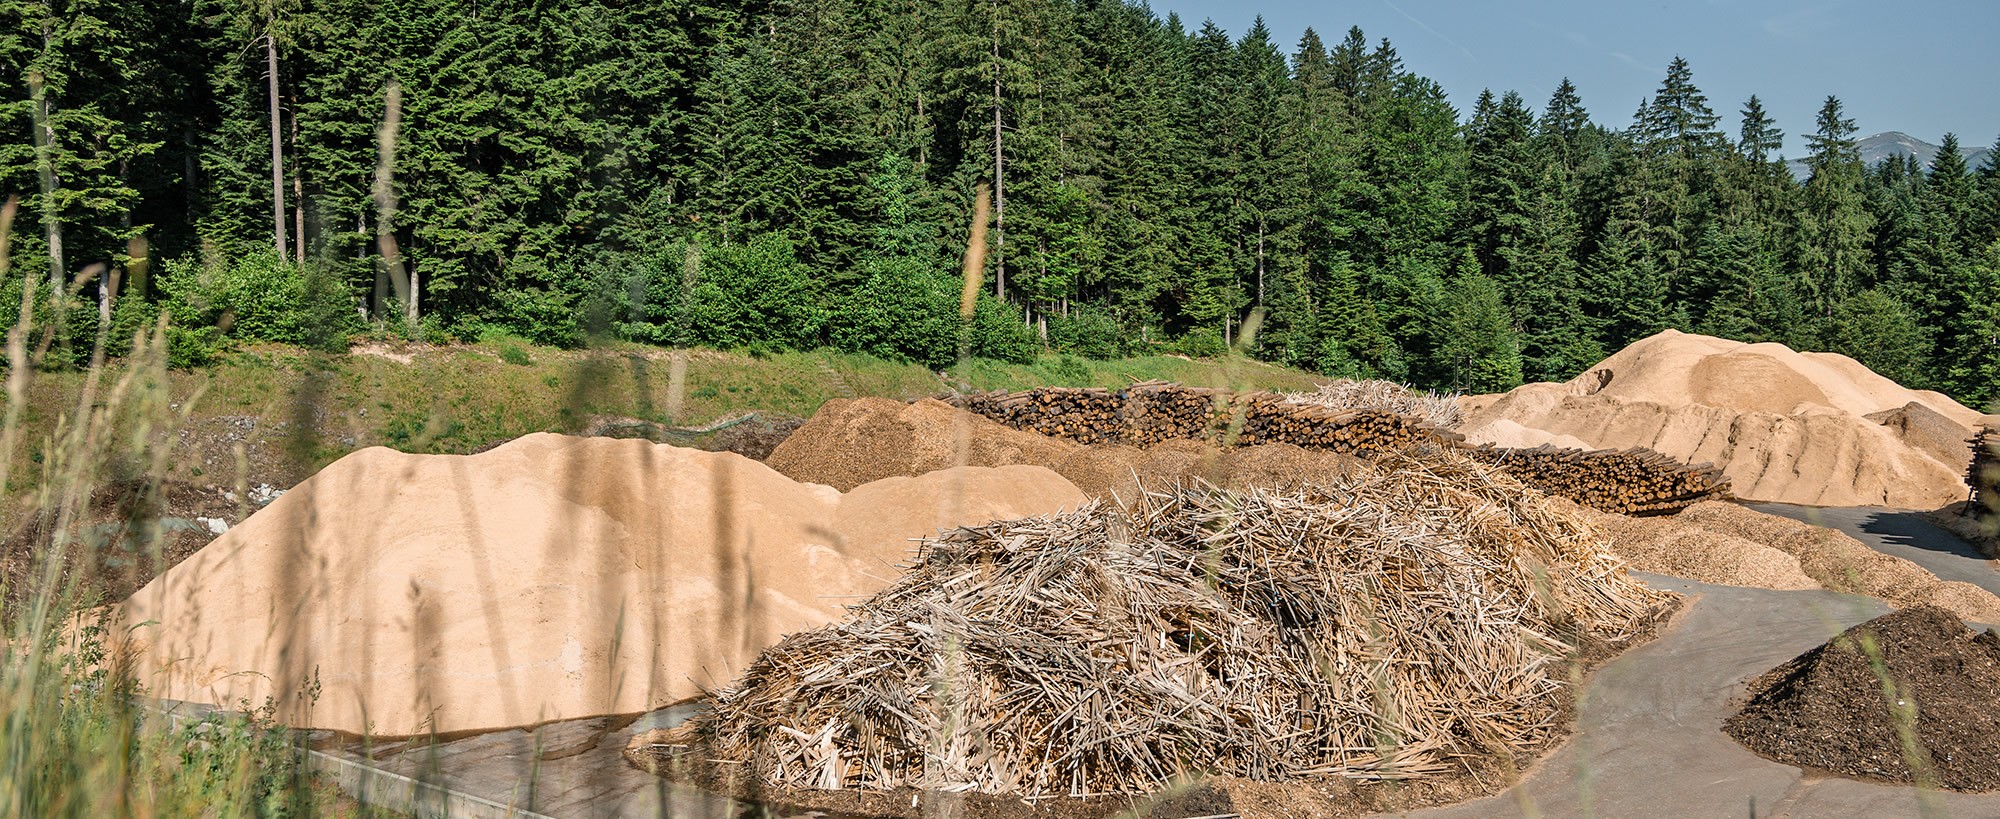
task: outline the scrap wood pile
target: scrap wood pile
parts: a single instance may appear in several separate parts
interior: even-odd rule
[[[1149,380],[1117,391],[1100,388],[1039,388],[1008,393],[994,392],[952,397],[953,404],[1015,428],[1087,444],[1122,443],[1144,446],[1182,439],[1248,446],[1269,443],[1287,443],[1310,449],[1365,456],[1382,455],[1441,440],[1458,440],[1457,434],[1444,431],[1419,418],[1385,408],[1331,408],[1321,405],[1297,404],[1273,393],[1240,393]]]
[[[1602,511],[1631,515],[1666,514],[1676,512],[1703,501],[1729,499],[1728,482],[1713,464],[1685,465],[1649,449],[1583,451],[1545,446],[1531,449],[1505,448],[1487,445],[1468,450],[1473,457],[1502,468],[1526,484],[1548,494],[1563,497]]]
[[[1363,409],[1382,409],[1417,418],[1436,428],[1451,429],[1458,427],[1462,418],[1456,395],[1417,390],[1405,385],[1383,380],[1366,379],[1362,380],[1342,380],[1320,385],[1312,392],[1286,393],[1283,398],[1291,404],[1320,406],[1336,410]]]
[[[1396,457],[1323,488],[1238,493],[1194,483],[1151,494],[1129,511],[1095,503],[1076,512],[963,528],[927,542],[909,572],[833,626],[794,635],[764,653],[709,711],[648,752],[656,763],[681,752],[735,764],[765,786],[813,789],[930,789],[1015,794],[1026,798],[1146,793],[1188,774],[1224,774],[1270,781],[1325,777],[1391,781],[1450,772],[1462,758],[1531,754],[1551,740],[1561,720],[1562,659],[1584,641],[1627,644],[1661,613],[1668,597],[1629,579],[1589,526],[1490,467],[1449,453],[1433,460]]]
[[[1710,463],[1690,466],[1646,449],[1601,452],[1555,449],[1470,448],[1441,421],[1456,421],[1457,409],[1450,397],[1418,392],[1387,382],[1340,382],[1303,394],[1239,393],[1152,381],[1134,384],[1122,390],[1050,388],[953,396],[949,402],[1013,428],[1087,444],[1117,443],[1147,446],[1180,439],[1244,446],[1273,443],[1370,458],[1436,448],[1469,448],[1475,458],[1500,466],[1531,487],[1601,510],[1626,514],[1672,513],[1700,501],[1729,498],[1729,484]]]

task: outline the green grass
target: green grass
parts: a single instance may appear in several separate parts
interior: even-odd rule
[[[250,481],[288,484],[359,448],[378,445],[419,453],[464,453],[533,432],[577,432],[599,416],[628,417],[669,424],[698,425],[748,410],[808,417],[830,398],[872,396],[908,400],[945,392],[948,382],[922,366],[827,350],[765,355],[699,349],[686,351],[686,379],[679,411],[672,412],[669,390],[672,350],[627,344],[577,351],[532,346],[518,339],[500,338],[467,346],[410,348],[408,363],[378,354],[331,355],[267,344],[229,353],[207,368],[169,373],[167,389],[175,406],[193,406],[183,444],[197,451],[174,458],[176,478],[225,485],[236,479],[233,447],[246,447]],[[1027,365],[975,360],[948,372],[949,383],[980,389],[1020,389],[1046,385],[1115,387],[1147,378],[1250,389],[1310,389],[1315,375],[1240,358],[1197,360],[1165,355],[1102,362],[1049,354]],[[17,456],[16,488],[32,470],[36,445],[74,405],[82,374],[58,372],[38,375],[25,416],[28,446]]]

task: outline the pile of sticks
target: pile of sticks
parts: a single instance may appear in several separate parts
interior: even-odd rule
[[[1968,441],[1973,453],[1967,475],[1967,482],[1971,489],[1969,512],[1975,514],[1989,514],[2000,513],[2000,427],[1987,426],[1982,428]]]
[[[1469,447],[1460,435],[1431,421],[1458,416],[1439,405],[1449,397],[1420,393],[1386,382],[1363,382],[1359,387],[1325,386],[1311,394],[1237,393],[1148,380],[1120,390],[1053,388],[947,396],[945,400],[1008,426],[1086,444],[1124,443],[1144,447],[1175,439],[1197,440],[1228,447],[1281,442],[1319,451],[1373,458],[1416,450],[1466,448],[1475,459],[1503,467],[1522,482],[1541,491],[1605,511],[1637,515],[1673,513],[1701,501],[1729,497],[1728,482],[1713,464],[1685,465],[1650,450],[1599,451]]]
[[[740,765],[766,786],[819,789],[982,791],[1038,798],[1150,793],[1189,775],[1230,775],[1268,781],[1332,777],[1397,781],[1445,772],[1467,757],[1529,757],[1559,730],[1560,660],[1582,640],[1628,641],[1660,613],[1667,597],[1627,577],[1588,527],[1487,465],[1450,451],[1436,458],[1389,457],[1377,469],[1320,487],[1241,493],[1188,484],[1148,495],[1129,512],[1107,505],[959,530],[926,542],[909,572],[833,626],[793,635],[764,654],[685,731],[693,754]]]
[[[1319,406],[1337,410],[1362,409],[1380,409],[1418,418],[1439,429],[1455,429],[1462,420],[1456,394],[1420,391],[1406,385],[1384,380],[1364,379],[1360,380],[1342,380],[1318,385],[1314,392],[1285,393],[1285,400],[1293,404]]]
[[[1600,510],[1635,516],[1672,513],[1706,500],[1728,499],[1728,482],[1713,464],[1685,465],[1650,449],[1582,451],[1544,446],[1532,449],[1504,448],[1484,445],[1467,450],[1473,457],[1502,468],[1528,486]]]

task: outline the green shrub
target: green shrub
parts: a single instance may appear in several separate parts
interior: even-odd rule
[[[689,295],[688,320],[693,342],[727,348],[747,348],[757,344],[776,349],[810,349],[817,346],[827,318],[820,305],[817,282],[805,265],[798,260],[790,240],[781,235],[768,234],[743,244],[725,244],[707,250],[703,255],[696,282]]]
[[[1048,320],[1049,343],[1056,351],[1102,360],[1117,358],[1122,354],[1122,327],[1109,311],[1096,305],[1077,305],[1065,316],[1050,316]]]
[[[158,280],[170,322],[185,329],[214,328],[227,339],[284,343],[330,350],[344,349],[349,337],[358,330],[359,318],[353,302],[331,272],[283,261],[268,252],[233,259],[169,260]]]
[[[868,353],[887,360],[916,362],[933,369],[946,367],[956,360],[958,315],[961,281],[912,258],[875,261],[872,273],[837,305],[829,333],[833,344],[843,350]]]
[[[971,356],[1021,364],[1033,363],[1040,346],[1032,333],[1024,324],[1019,308],[982,293],[976,304],[973,320],[968,328],[968,348]]]
[[[1210,358],[1225,355],[1229,351],[1220,332],[1211,327],[1200,327],[1189,331],[1180,339],[1176,345],[1181,353],[1196,358]]]

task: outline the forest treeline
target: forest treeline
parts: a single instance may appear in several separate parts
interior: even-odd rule
[[[123,274],[114,294],[101,274],[68,298],[36,297],[78,339],[108,322],[114,340],[168,312],[182,361],[233,338],[328,344],[369,329],[462,339],[502,332],[562,345],[599,335],[652,343],[778,348],[830,346],[941,365],[958,354],[960,267],[976,187],[993,191],[985,287],[968,340],[975,355],[1021,359],[1045,348],[1097,358],[1160,349],[1217,353],[1261,312],[1255,356],[1321,371],[1484,391],[1568,376],[1633,340],[1667,327],[1848,353],[1897,380],[1982,404],[2000,395],[2000,159],[1968,169],[1951,134],[1932,168],[1897,159],[1865,168],[1837,97],[1800,128],[1811,176],[1797,181],[1779,156],[1784,134],[1758,101],[1709,102],[1680,58],[1630,120],[1589,109],[1568,80],[1535,105],[1516,92],[1483,93],[1470,112],[1357,28],[1330,44],[1311,31],[1287,47],[1260,22],[1239,37],[1116,0],[771,0],[748,4],[693,0],[481,0],[0,0],[0,187],[24,199],[13,251],[13,299],[31,276],[71,282],[95,263]]]

